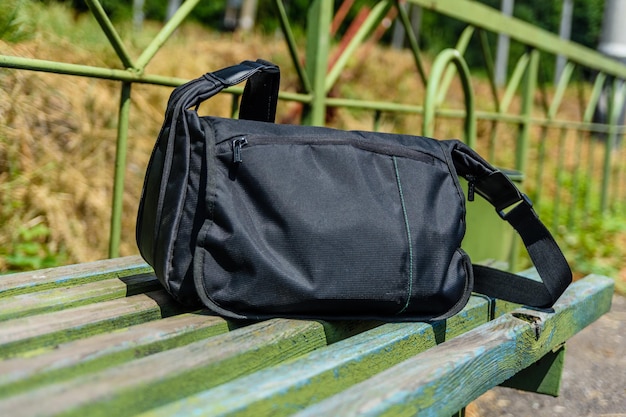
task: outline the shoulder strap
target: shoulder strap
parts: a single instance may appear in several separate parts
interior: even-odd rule
[[[468,197],[471,201],[474,190],[493,205],[502,219],[507,221],[519,234],[542,281],[536,281],[508,272],[480,265],[474,265],[475,290],[480,293],[525,305],[542,308],[551,307],[572,281],[572,274],[569,266],[558,245],[533,208],[531,202],[507,176],[493,167],[463,143],[452,140],[452,158],[458,173],[469,181]]]

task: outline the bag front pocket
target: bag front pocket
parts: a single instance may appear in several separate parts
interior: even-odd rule
[[[432,156],[401,146],[385,145],[358,140],[321,140],[313,138],[283,138],[247,136],[233,138],[218,145],[216,151],[218,177],[212,213],[202,230],[197,255],[201,266],[196,269],[196,283],[204,301],[223,314],[250,318],[280,315],[344,317],[381,317],[406,313],[427,315],[443,307],[414,303],[417,295],[427,299],[435,290],[419,280],[419,273],[446,275],[448,266],[458,245],[449,254],[434,250],[432,255],[417,253],[428,251],[429,239],[438,237],[427,223],[438,224],[442,219],[420,219],[432,206],[415,194],[423,177],[450,177],[445,164]],[[441,193],[439,186],[425,194],[425,199]],[[450,285],[437,279],[434,286]]]

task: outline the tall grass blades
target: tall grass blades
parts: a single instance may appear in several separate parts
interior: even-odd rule
[[[0,40],[14,43],[22,41],[30,37],[32,33],[32,27],[30,27],[27,21],[27,17],[21,10],[26,2],[30,0],[3,0],[0,4]]]

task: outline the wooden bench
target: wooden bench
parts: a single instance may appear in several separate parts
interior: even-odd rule
[[[475,295],[462,312],[448,320],[432,324],[414,323],[332,322],[277,319],[259,322],[228,321],[204,311],[186,311],[170,299],[141,258],[129,257],[0,277],[0,416],[62,415],[67,416],[122,416],[133,415],[168,416],[224,415],[277,416],[295,414],[302,416],[452,415],[489,389],[505,382],[510,386],[557,395],[565,341],[609,310],[613,291],[613,280],[599,276],[589,276],[572,284],[551,312],[532,310]]]

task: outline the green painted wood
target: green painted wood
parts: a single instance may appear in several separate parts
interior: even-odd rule
[[[153,272],[152,268],[138,256],[131,256],[122,258],[110,259],[81,264],[46,269],[0,276],[0,310],[2,305],[2,298],[31,292],[57,288],[64,288],[75,285],[114,278],[119,278]]]
[[[430,416],[451,415],[492,387],[504,381],[538,360],[551,350],[594,321],[609,310],[614,286],[613,279],[597,276],[590,276],[571,285],[554,306],[554,312],[519,309],[453,339],[446,343],[415,356],[367,380],[298,413],[297,417],[338,415],[345,416]]]
[[[162,288],[155,276],[150,273],[112,279],[101,280],[91,283],[68,287],[61,287],[30,293],[16,295],[0,299],[0,321],[56,311],[67,308],[105,301],[156,290]]]
[[[440,323],[320,322],[277,320],[258,323],[230,322],[205,314],[188,314],[162,290],[126,297],[129,292],[140,293],[159,285],[153,275],[141,271],[147,266],[140,259],[133,257],[16,275],[0,300],[0,356],[6,358],[0,362],[0,416],[17,409],[9,415],[136,415],[186,415],[190,414],[276,416],[290,414],[310,405],[315,409],[363,384],[367,384],[403,363],[453,345],[438,355],[451,359],[439,367],[427,370],[425,375],[436,376],[441,387],[428,378],[427,387],[454,392],[454,383],[480,370],[489,378],[463,383],[471,393],[497,385],[496,379],[519,371],[507,363],[521,354],[517,344],[523,344],[527,369],[505,383],[553,395],[557,393],[562,369],[562,352],[552,353],[555,340],[564,340],[608,309],[607,279],[593,276],[574,284],[559,302],[555,315],[526,310],[507,315],[516,305],[475,295],[460,314]],[[473,358],[457,341],[483,328],[482,324],[499,315],[505,326],[493,324],[466,344],[479,352]],[[526,341],[529,327],[536,335],[536,321],[543,324],[539,346]],[[469,395],[461,389],[459,402],[445,411],[449,415],[464,406]],[[480,368],[490,363],[505,364],[497,373]],[[537,278],[534,269],[523,272],[523,276]],[[420,404],[433,393],[423,390]],[[38,285],[26,285],[29,274]],[[455,361],[457,349],[461,351],[461,364]],[[414,399],[409,399],[409,410],[414,410]],[[384,409],[395,415],[395,408]],[[106,301],[107,297],[125,297]],[[541,340],[548,333],[550,341]],[[562,334],[564,326],[571,332]]]
[[[563,345],[549,352],[541,359],[527,368],[522,370],[511,378],[502,383],[501,386],[532,392],[555,396],[559,395],[562,374],[564,366],[566,347]]]
[[[569,323],[573,329],[586,326],[608,302],[598,297],[607,279],[593,276],[575,284],[558,303],[572,304],[573,313],[552,328],[550,314],[521,310],[514,316],[505,313],[518,306],[480,296],[473,297],[463,312],[447,321],[429,325],[421,323],[319,322],[277,320],[249,325],[245,323],[228,323],[217,317],[188,314],[157,320],[161,317],[182,312],[163,291],[78,307],[69,307],[65,310],[0,322],[0,351],[14,357],[0,362],[0,416],[8,410],[25,410],[22,415],[133,415],[144,411],[148,415],[180,415],[198,412],[209,415],[286,415],[327,398],[331,401],[337,393],[361,382],[366,384],[380,372],[422,351],[437,351],[476,331],[469,331],[495,316],[519,322],[538,319],[545,322],[542,337],[548,329],[552,335]],[[553,393],[560,379],[559,371],[540,371],[544,382],[531,389]],[[455,364],[452,369],[480,369],[482,355],[494,355],[489,346],[492,329],[483,340],[486,351],[480,353],[471,365]],[[66,292],[89,294],[93,284],[70,286]],[[491,362],[503,363],[520,353],[515,350]],[[109,279],[92,283],[113,285],[124,280]],[[46,290],[27,295],[55,294],[58,290]],[[442,381],[455,381],[463,371],[457,375],[442,377]],[[152,321],[133,326],[123,320]],[[213,336],[238,326],[238,330],[225,335]],[[273,327],[276,322],[286,322],[281,331]],[[128,282],[143,280],[141,276],[124,278]],[[6,306],[19,295],[2,299]],[[532,278],[535,271],[529,270],[523,274]],[[541,348],[551,348],[550,343],[541,343]],[[434,345],[452,339],[440,347]],[[566,314],[557,309],[555,315]],[[511,374],[517,371],[504,367]],[[479,378],[477,387],[485,382]],[[246,336],[231,336],[239,332]]]
[[[79,376],[97,372],[103,369],[156,353],[181,346],[222,333],[226,333],[230,328],[224,319],[201,312],[195,312],[119,329],[111,333],[100,334],[89,338],[66,343],[57,348],[34,357],[24,358],[14,358],[0,362],[0,397],[4,397],[48,384],[55,383]]]
[[[275,417],[288,415],[343,390],[416,354],[457,336],[488,321],[491,310],[489,300],[483,297],[472,297],[465,310],[450,319],[432,324],[420,323],[389,323],[311,353],[296,360],[258,372],[145,413],[143,417],[170,416],[186,416],[190,415]]]
[[[181,313],[186,311],[167,294],[161,290],[135,296],[72,308],[47,314],[37,315],[0,322],[0,358],[32,355],[34,351],[51,349],[62,343],[88,337],[92,335],[113,331],[117,329]]]
[[[348,338],[380,326],[384,324],[383,322],[371,321],[322,321],[318,321],[323,325],[325,334],[326,342],[328,345],[333,344]]]
[[[276,319],[262,322],[235,330],[228,333],[135,360],[97,373],[37,389],[0,400],[0,415],[23,416],[41,415],[90,416],[127,416],[164,403],[185,397],[196,392],[225,382],[259,369],[280,363],[326,345],[323,325],[317,322]]]

